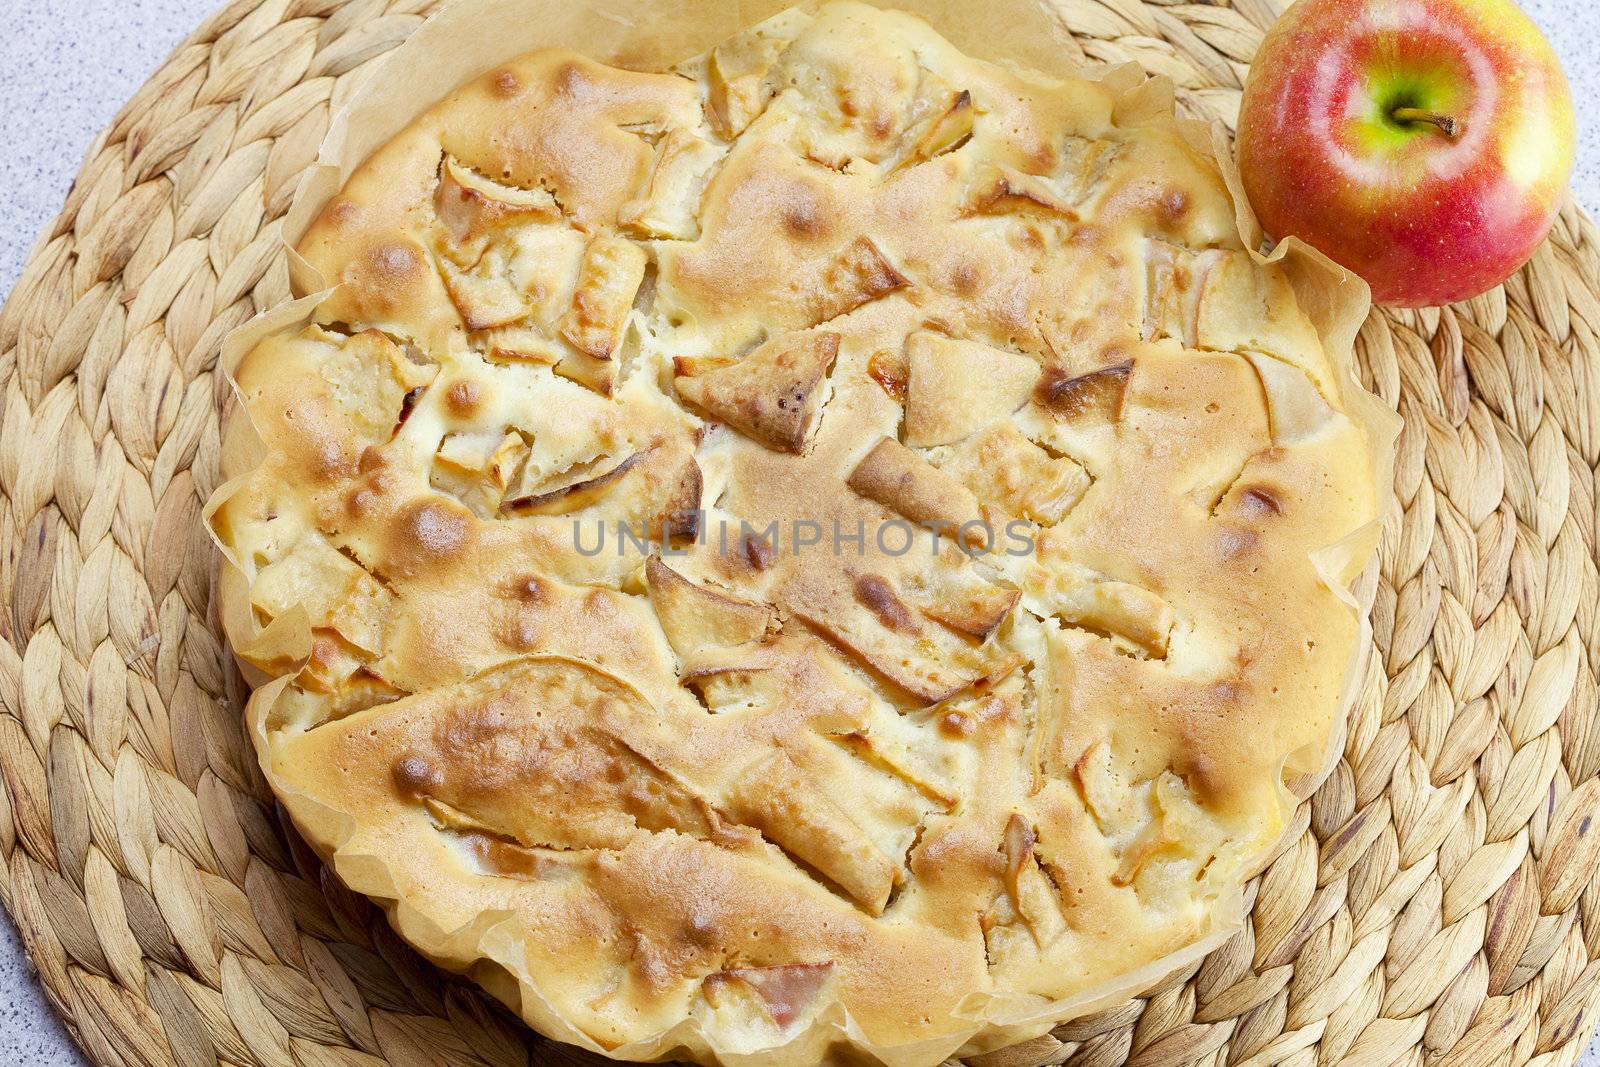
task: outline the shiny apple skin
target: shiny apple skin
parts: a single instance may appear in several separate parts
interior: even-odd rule
[[[1296,235],[1369,282],[1375,302],[1395,306],[1433,306],[1462,300],[1494,287],[1527,262],[1547,234],[1562,203],[1574,156],[1575,126],[1570,91],[1555,54],[1535,25],[1509,0],[1299,0],[1268,33],[1250,70],[1238,124],[1239,161],[1244,188],[1263,227],[1275,238]],[[1388,115],[1398,105],[1457,115],[1465,126],[1453,141],[1432,124],[1394,122]]]

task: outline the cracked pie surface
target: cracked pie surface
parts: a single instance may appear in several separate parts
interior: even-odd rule
[[[350,887],[383,902],[400,933],[437,962],[472,975],[546,1034],[613,1055],[792,1064],[856,1049],[908,1066],[1028,1037],[1229,927],[1245,879],[1293,811],[1285,779],[1319,770],[1338,725],[1363,622],[1346,591],[1373,545],[1375,442],[1356,411],[1358,388],[1297,290],[1292,269],[1246,250],[1219,163],[1146,82],[1061,80],[968,59],[915,17],[845,2],[780,15],[668,72],[624,71],[566,51],[540,51],[496,67],[425,112],[356,171],[298,245],[333,288],[305,325],[263,339],[237,366],[238,395],[258,438],[209,519],[229,558],[233,642],[262,682],[249,713],[263,768],[298,826]]]

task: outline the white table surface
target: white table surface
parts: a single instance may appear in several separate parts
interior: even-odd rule
[[[221,2],[217,0],[3,0],[9,29],[0,52],[0,232],[7,235],[0,253],[0,293],[9,293],[39,231],[54,216],[92,139],[189,30]],[[1544,29],[1560,53],[1580,106],[1579,156],[1573,183],[1574,196],[1589,209],[1600,212],[1600,136],[1588,119],[1585,103],[1600,99],[1600,4],[1593,0],[1521,0],[1524,7]],[[8,917],[0,920],[0,1063],[31,1067],[83,1067],[83,1060],[52,1013],[19,946]],[[1599,1041],[1582,1057],[1582,1067],[1600,1067]]]

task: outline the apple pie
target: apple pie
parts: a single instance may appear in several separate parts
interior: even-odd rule
[[[209,516],[228,558],[236,650],[261,683],[248,714],[263,768],[298,827],[349,887],[382,903],[399,933],[437,963],[475,978],[548,1036],[621,1057],[805,1063],[857,1049],[912,1067],[1034,1035],[1225,932],[1237,918],[1241,886],[1279,837],[1295,802],[1285,783],[1323,768],[1341,722],[1364,622],[1347,590],[1374,544],[1376,442],[1355,405],[1366,400],[1284,264],[1248,249],[1219,162],[1180,122],[1141,105],[1159,83],[1064,80],[967,58],[915,16],[839,1],[778,16],[671,70],[631,71],[552,49],[500,65],[426,111],[356,171],[297,247],[332,287],[304,325],[266,337],[237,366],[238,397],[257,441]]]

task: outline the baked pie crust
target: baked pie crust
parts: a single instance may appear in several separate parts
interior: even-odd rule
[[[850,1044],[892,1063],[919,1064],[1035,1034],[1160,961],[1211,942],[1235,920],[1240,886],[1279,836],[1294,802],[1284,783],[1325,766],[1364,631],[1347,589],[1373,546],[1376,450],[1359,391],[1283,263],[1251,254],[1217,160],[1167,110],[1152,118],[1143,86],[1050,78],[966,58],[916,17],[840,1],[778,16],[667,73],[621,70],[560,50],[503,63],[424,113],[354,173],[297,246],[333,289],[302,328],[264,337],[236,368],[239,396],[259,441],[209,513],[229,560],[230,636],[263,682],[249,711],[262,765],[296,823],[349,886],[382,902],[401,934],[440,964],[471,974],[546,1034],[618,1056],[810,1062]]]

